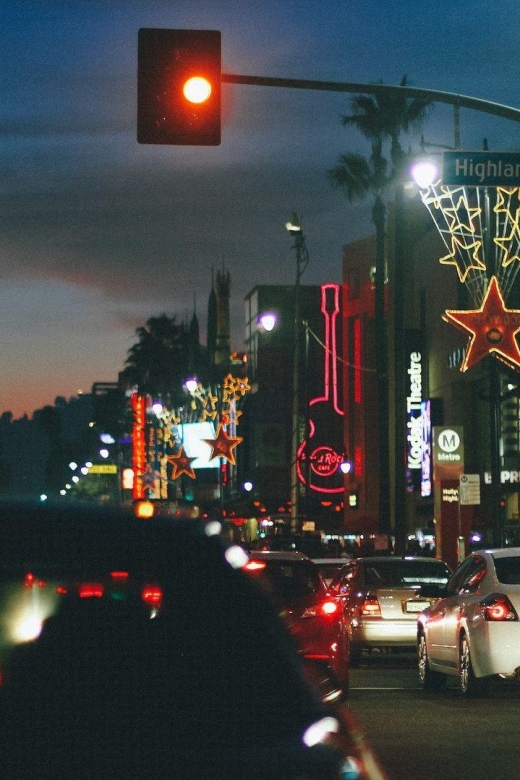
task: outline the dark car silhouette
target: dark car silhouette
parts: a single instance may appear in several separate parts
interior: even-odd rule
[[[213,525],[164,517],[139,520],[131,512],[67,503],[59,506],[0,503],[0,624],[13,627],[31,604],[42,619],[41,630],[32,636],[4,631],[0,653],[2,666],[0,747],[3,780],[143,780],[257,778],[359,778],[379,780],[381,773],[347,710],[325,706],[305,680],[300,659],[268,599],[241,569],[245,553],[241,548],[226,545]],[[152,586],[161,603],[150,604],[142,592]],[[113,573],[118,572],[121,581],[114,587]]]

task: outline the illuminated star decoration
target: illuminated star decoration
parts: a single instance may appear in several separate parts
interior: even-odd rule
[[[483,242],[477,240],[467,246],[461,239],[454,235],[451,236],[452,248],[450,253],[440,258],[439,261],[442,264],[450,264],[455,265],[461,282],[464,283],[468,274],[471,269],[482,270],[486,269],[485,263],[479,258],[479,251]],[[457,254],[457,250],[473,250],[472,257],[474,262],[464,268],[464,262]]]
[[[174,480],[178,478],[182,473],[193,479],[197,478],[191,465],[192,461],[196,460],[196,458],[189,458],[184,452],[183,446],[181,447],[177,455],[168,456],[167,460],[172,466],[172,470],[171,479]]]
[[[228,436],[221,423],[218,427],[216,438],[211,440],[203,439],[212,449],[211,459],[218,457],[223,457],[231,464],[236,465],[235,456],[233,450],[243,441],[243,437],[236,437]]]
[[[510,208],[511,202],[516,194],[516,203],[520,200],[520,188],[497,188],[497,202],[493,210],[498,214],[505,214],[505,221],[503,227],[502,237],[496,236],[493,240],[496,245],[503,251],[501,265],[505,268],[515,260],[520,261],[519,247],[520,243],[520,207],[514,209],[514,214]],[[516,238],[516,254],[512,246],[513,242]],[[506,235],[506,227],[510,228],[509,235]],[[508,196],[508,203],[506,203],[506,196]]]
[[[516,336],[520,330],[520,310],[506,309],[504,301],[497,279],[494,275],[490,282],[480,309],[467,311],[447,310],[442,318],[461,330],[471,334],[471,338],[466,350],[464,360],[461,366],[461,371],[465,371],[487,355],[492,353],[509,367],[518,370],[520,366],[520,351]]]
[[[482,209],[478,207],[470,207],[465,193],[459,196],[457,203],[450,207],[445,206],[443,210],[446,218],[450,223],[450,233],[455,234],[457,233],[463,235],[465,231],[474,234],[475,228],[474,222],[481,213]],[[464,211],[468,218],[466,223],[461,217]]]

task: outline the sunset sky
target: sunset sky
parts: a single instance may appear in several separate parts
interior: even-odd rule
[[[115,381],[135,337],[135,329],[150,317],[165,313],[186,321],[196,309],[204,342],[212,269],[226,268],[231,274],[232,347],[243,347],[244,297],[256,284],[294,284],[295,262],[291,239],[283,226],[295,211],[301,216],[311,259],[303,283],[340,282],[342,245],[371,233],[369,201],[352,205],[328,184],[327,173],[344,151],[368,152],[367,144],[354,130],[341,127],[341,116],[350,112],[350,95],[223,84],[223,140],[220,148],[142,146],[136,142],[137,31],[141,27],[216,29],[222,31],[223,69],[225,73],[348,82],[398,84],[405,73],[414,86],[466,95],[519,107],[518,54],[520,2],[504,0],[496,6],[487,0],[422,2],[417,0],[226,0],[36,0],[11,0],[0,9],[2,89],[0,193],[0,331],[1,335],[0,412],[10,410],[15,418],[81,390],[87,393],[95,381]],[[472,111],[461,110],[461,142],[464,149],[481,149],[484,136],[493,150],[519,150],[519,128],[515,123]],[[453,112],[449,106],[437,105],[423,128],[428,143],[453,145]]]

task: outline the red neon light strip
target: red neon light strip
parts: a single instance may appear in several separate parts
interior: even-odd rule
[[[137,500],[146,498],[146,491],[144,485],[144,478],[146,463],[146,442],[145,438],[146,422],[146,396],[134,393],[131,400],[133,415],[132,440],[132,464],[134,471],[134,478],[132,494],[133,499]]]
[[[361,445],[356,445],[354,452],[354,473],[356,477],[361,478],[362,476],[363,452]]]
[[[320,397],[316,397],[309,402],[309,407],[317,403],[327,401],[331,403],[337,414],[343,416],[343,411],[338,407],[337,355],[336,322],[339,311],[339,285],[335,284],[325,284],[321,286],[321,309],[326,324],[325,331],[324,388],[324,395]],[[328,312],[328,290],[333,290],[333,312]],[[332,400],[331,397],[331,387],[332,389]]]
[[[361,321],[359,317],[354,320],[354,403],[362,403],[362,389],[361,366]]]

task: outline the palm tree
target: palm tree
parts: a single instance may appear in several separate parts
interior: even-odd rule
[[[170,318],[164,314],[148,319],[145,325],[136,329],[138,342],[129,349],[126,361],[125,375],[133,383],[139,387],[140,392],[150,394],[162,399],[166,403],[175,405],[182,397],[182,385],[187,375],[189,363],[189,352],[185,329],[182,325],[177,324],[175,316]]]
[[[408,98],[405,90],[401,92],[382,90],[379,94],[354,96],[351,101],[352,115],[343,117],[342,122],[345,127],[354,126],[371,142],[371,154],[368,159],[358,154],[349,153],[341,155],[336,166],[328,172],[332,185],[342,190],[351,202],[364,199],[369,193],[373,198],[372,218],[376,234],[375,311],[375,324],[378,428],[380,437],[378,450],[379,466],[379,529],[381,533],[390,534],[389,403],[387,332],[385,313],[385,256],[387,209],[384,196],[402,173],[404,155],[400,141],[401,134],[412,129],[420,129],[431,102],[421,98]],[[383,154],[385,141],[390,141],[390,164]],[[401,79],[400,87],[407,87],[407,75]]]

